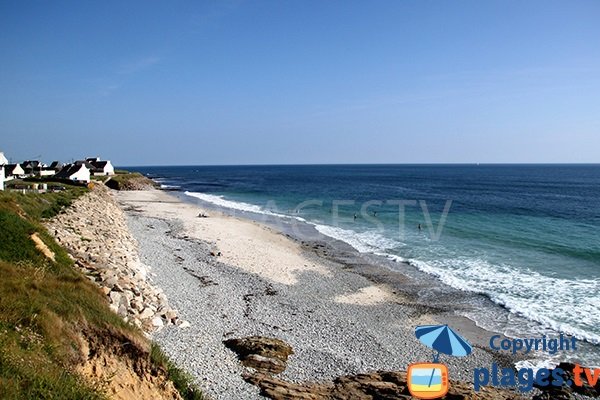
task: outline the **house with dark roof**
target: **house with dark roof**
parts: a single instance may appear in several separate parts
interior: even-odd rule
[[[51,169],[55,170],[57,172],[61,170],[63,166],[63,164],[59,161],[53,161],[49,166],[48,168]]]
[[[27,160],[20,164],[20,165],[23,170],[25,175],[34,175],[35,173],[40,171],[44,166],[40,161],[36,160]]]
[[[57,161],[53,161],[48,167],[44,164],[39,168],[35,170],[34,174],[43,177],[53,176],[57,173],[62,169],[63,165],[61,162]]]
[[[111,163],[111,162],[107,160],[103,161],[98,157],[93,158],[86,158],[86,162],[92,165],[92,174],[95,176],[107,176],[114,175],[114,168]]]
[[[86,183],[90,182],[90,176],[91,172],[88,163],[84,161],[79,161],[72,164],[68,164],[63,167],[55,176],[55,178],[60,179],[70,180],[76,182],[82,182]]]
[[[25,172],[21,166],[20,164],[8,164],[4,166],[5,175],[5,179],[8,180],[24,177],[25,176]]]

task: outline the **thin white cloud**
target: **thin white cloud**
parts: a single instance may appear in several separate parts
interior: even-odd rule
[[[123,64],[119,67],[117,72],[122,75],[130,75],[148,68],[158,63],[161,59],[156,56],[150,56],[141,58],[131,62]]]
[[[111,84],[100,89],[100,95],[103,96],[110,96],[113,92],[117,91],[120,87],[120,85],[116,84]]]

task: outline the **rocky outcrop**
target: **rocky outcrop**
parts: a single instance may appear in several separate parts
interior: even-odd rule
[[[71,254],[76,264],[88,278],[99,286],[109,302],[111,309],[126,320],[148,332],[150,332],[167,324],[178,324],[182,322],[178,318],[177,312],[170,307],[166,295],[158,288],[153,286],[148,279],[149,269],[139,261],[136,242],[129,232],[124,214],[104,185],[98,183],[91,191],[75,201],[73,205],[47,223],[47,229]]]
[[[272,376],[285,370],[288,356],[294,353],[290,345],[279,339],[255,336],[245,338],[224,340],[224,344],[237,354],[242,364],[255,370],[243,374],[243,378],[248,382],[259,387],[263,396],[276,400],[372,400],[413,399],[408,389],[406,373],[401,371],[395,372],[380,371],[366,374],[352,375],[339,377],[330,382],[309,383],[294,383]],[[478,392],[474,391],[472,384],[461,382],[451,382],[446,399],[461,400],[481,399],[486,400],[509,399],[525,399],[518,392],[486,387]]]
[[[288,382],[263,373],[245,374],[243,379],[257,386],[261,389],[261,394],[271,399],[280,400],[300,399],[307,400],[383,400],[414,399],[409,393],[406,383],[406,372],[375,372],[373,373],[339,377],[332,382],[320,383],[308,383],[300,384]],[[487,387],[476,393],[471,384],[459,382],[451,382],[448,394],[443,398],[455,400],[465,400],[478,399],[485,400],[508,399],[525,399],[515,392]]]
[[[117,190],[123,190],[127,191],[136,190],[149,190],[157,188],[158,186],[155,182],[139,173],[128,173],[126,174],[118,174],[112,177],[105,182],[106,186],[112,189]]]
[[[238,339],[230,339],[223,342],[226,346],[237,354],[242,364],[255,369],[261,372],[277,374],[285,370],[287,360],[289,355],[293,354],[292,347],[283,341],[275,338],[254,336]]]

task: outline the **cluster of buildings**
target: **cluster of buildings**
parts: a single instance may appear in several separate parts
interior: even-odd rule
[[[58,180],[69,180],[69,181],[86,183],[90,182],[91,176],[107,176],[114,175],[114,168],[109,160],[102,160],[98,157],[92,158],[88,158],[63,165],[60,161],[55,161],[48,165],[38,160],[27,160],[20,163],[10,163],[4,155],[4,153],[0,152],[0,190],[4,190],[4,185],[6,181],[31,177],[50,178],[54,178]]]

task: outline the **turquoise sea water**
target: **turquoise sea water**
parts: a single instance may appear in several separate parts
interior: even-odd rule
[[[310,223],[321,233],[346,242],[359,251],[405,262],[457,289],[484,294],[522,320],[571,335],[594,344],[600,343],[600,165],[358,165],[316,166],[149,167],[136,169],[158,180],[166,187],[184,192],[191,198],[236,211],[271,215]]]

